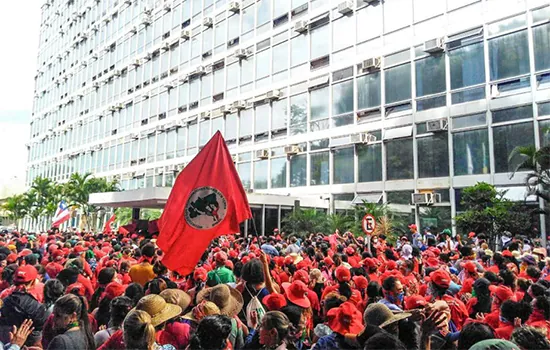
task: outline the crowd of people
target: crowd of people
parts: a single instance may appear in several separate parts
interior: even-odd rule
[[[41,234],[18,232],[0,234],[0,347],[11,350],[28,349],[145,349],[149,350],[198,349],[315,349],[550,349],[550,262],[546,248],[528,240],[510,237],[499,251],[490,251],[488,237],[473,232],[462,238],[447,230],[437,233],[411,225],[410,233],[392,244],[382,235],[369,240],[349,233],[315,234],[302,238],[277,232],[265,237],[231,235],[215,238],[190,276],[182,276],[166,268],[154,236],[138,234],[100,234],[53,231]]]

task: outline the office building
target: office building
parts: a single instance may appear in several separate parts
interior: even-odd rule
[[[222,131],[245,187],[253,192],[327,199],[333,209],[351,201],[390,202],[417,219],[423,225],[447,227],[460,207],[460,190],[483,180],[509,190],[506,197],[524,200],[523,174],[511,175],[518,160],[508,158],[515,146],[544,145],[550,143],[550,8],[547,0],[249,0],[245,1],[203,0],[144,1],[136,0],[48,0],[43,6],[41,34],[27,178],[27,184],[39,175],[65,182],[73,172],[91,172],[99,176],[119,178],[125,190],[173,185],[175,172],[187,164],[217,130]],[[264,206],[255,208],[255,215],[266,216],[280,215],[281,209]],[[416,203],[435,202],[429,207],[411,205],[414,192]]]

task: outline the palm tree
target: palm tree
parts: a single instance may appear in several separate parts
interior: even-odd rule
[[[25,197],[24,194],[14,195],[15,196],[8,197],[2,205],[2,209],[7,213],[10,220],[14,221],[17,226],[19,226],[19,220],[23,219],[27,213],[27,208],[24,201]]]
[[[117,180],[109,181],[103,178],[96,178],[90,173],[83,174],[73,173],[65,186],[64,191],[69,205],[76,209],[80,209],[82,213],[82,225],[85,229],[96,228],[96,220],[97,212],[103,208],[89,204],[89,195],[92,193],[109,192],[118,191],[119,189]],[[89,217],[92,216],[93,225],[89,225]]]
[[[344,232],[352,230],[354,226],[355,222],[354,217],[349,215],[341,214],[337,213],[335,214],[331,214],[326,217],[327,223],[327,228],[330,233],[337,231]]]
[[[282,219],[283,232],[294,234],[301,237],[305,237],[312,233],[327,233],[327,215],[322,211],[318,211],[315,209],[297,209]]]
[[[355,229],[354,233],[362,234],[362,219],[367,214],[371,214],[376,218],[377,224],[374,234],[376,235],[383,234],[391,241],[395,241],[399,235],[405,233],[404,228],[406,225],[404,218],[397,213],[390,207],[389,203],[385,203],[381,204],[377,203],[370,203],[363,200],[363,204],[357,205],[355,208]]]
[[[509,156],[509,162],[517,164],[511,177],[513,177],[517,171],[529,171],[529,173],[526,177],[525,182],[529,194],[533,194],[546,201],[550,201],[550,144],[537,150],[535,146],[526,146],[516,147]]]

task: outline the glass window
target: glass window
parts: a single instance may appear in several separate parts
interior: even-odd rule
[[[257,135],[268,132],[269,128],[269,121],[270,117],[269,115],[270,111],[270,107],[269,103],[265,103],[267,104],[260,105],[255,108],[255,130],[254,134]]]
[[[453,134],[453,147],[454,169],[455,176],[481,174],[488,174],[490,171],[489,156],[488,133],[486,128],[481,130],[467,131]]]
[[[272,60],[273,68],[273,73],[275,73],[288,69],[288,41],[286,41],[274,47],[273,48]]]
[[[380,91],[381,93],[380,82],[380,72],[376,72],[371,74],[365,75],[357,78],[357,86],[358,90],[357,94],[358,104],[358,109],[360,110],[379,106],[381,98]]]
[[[239,13],[235,14],[231,15],[233,16],[228,17],[228,25],[227,23],[228,31],[228,40],[231,40],[235,38],[239,37],[239,30],[240,26],[239,21],[240,21],[240,17]]]
[[[288,100],[284,99],[285,100],[274,101],[272,105],[272,123],[271,128],[273,131],[277,130],[286,129],[287,125],[288,110],[287,106]]]
[[[546,120],[542,121],[539,121],[539,131],[541,142],[540,142],[542,147],[546,147],[546,146],[550,145],[550,120]]]
[[[252,5],[241,11],[242,13],[242,25],[241,34],[245,34],[254,29],[255,11],[255,7],[256,6]]]
[[[439,93],[446,90],[445,81],[445,58],[444,54],[438,54],[416,61],[416,96],[419,97]]]
[[[271,53],[269,49],[263,51],[256,54],[256,80],[269,76],[270,72],[270,61],[269,63]]]
[[[355,16],[344,16],[339,19],[333,22],[333,29],[332,38],[333,52],[339,51],[348,47],[352,46],[355,42]]]
[[[329,184],[329,170],[330,172],[329,163],[329,152],[321,152],[317,153],[310,153],[310,185],[314,186],[317,185],[325,185]]]
[[[241,86],[249,83],[253,81],[254,67],[254,61],[252,57],[248,57],[250,58],[241,61]],[[241,92],[245,92],[242,89],[241,90]]]
[[[294,156],[290,159],[290,187],[306,186],[307,170],[307,154],[298,155]]]
[[[287,1],[278,1],[276,0],[273,2],[274,4],[273,8],[274,6],[273,12],[274,10],[274,16],[272,17],[276,18],[289,12],[289,2]]]
[[[188,134],[188,142],[187,149],[197,147],[197,130],[198,125],[199,124],[195,123],[188,126],[189,131]]]
[[[328,118],[329,114],[329,86],[323,88],[310,91],[310,96],[311,102],[310,108],[311,120],[315,120],[319,119]]]
[[[239,85],[239,81],[240,67],[238,63],[237,63],[227,66],[227,80],[226,78],[227,84],[226,82],[228,91],[229,90],[238,86]]]
[[[382,6],[367,6],[357,12],[356,16],[358,25],[357,26],[357,42],[360,43],[367,40],[372,38],[379,37],[382,33],[382,22],[383,18],[382,13]]]
[[[437,177],[443,177],[449,175],[448,137],[447,133],[442,133],[437,135],[419,138],[417,139],[418,155],[418,169],[420,178]]]
[[[404,27],[410,25],[412,17],[412,7],[411,0],[394,0],[392,1],[387,1],[383,3],[384,7],[384,32],[388,33]]]
[[[353,146],[348,148],[336,149],[333,154],[334,174],[333,184],[354,183],[354,150]]]
[[[307,101],[307,93],[298,95],[290,97],[290,121],[291,135],[304,133],[307,131],[307,110],[308,106]]]
[[[386,160],[387,180],[412,179],[414,176],[413,149],[413,139],[399,139],[397,140],[393,140],[386,143]]]
[[[209,120],[205,120],[200,122],[200,126],[199,131],[200,132],[199,139],[199,145],[202,146],[206,144],[210,138],[210,125]]]
[[[485,112],[483,113],[479,113],[479,114],[457,117],[453,117],[452,122],[453,129],[459,129],[472,127],[477,126],[486,125],[486,114]]]
[[[308,36],[304,35],[298,35],[291,40],[291,68],[304,63],[308,60],[309,55],[308,54],[308,44],[307,40]]]
[[[262,161],[258,161],[254,162],[254,189],[267,189],[268,173],[268,160],[260,160]]]
[[[271,15],[271,0],[260,0],[257,5],[257,25],[258,27],[270,21]],[[277,0],[274,1],[277,2]]]
[[[254,110],[252,109],[248,109],[240,112],[239,123],[240,123],[239,127],[239,136],[240,138],[248,136],[251,136],[253,131],[253,118]]]
[[[359,172],[358,171],[359,178],[359,182],[363,182],[382,181],[382,162],[381,143],[376,144],[368,145],[358,145],[357,148]]]
[[[239,163],[237,166],[238,173],[241,180],[244,188],[248,189],[251,188],[251,165],[250,161],[245,163]]]
[[[535,70],[537,71],[544,70],[550,68],[550,55],[547,53],[550,52],[550,24],[546,24],[533,28],[534,43],[535,65]]]
[[[522,31],[489,40],[490,71],[491,81],[508,78],[529,73],[529,51],[527,30]]]
[[[505,122],[523,119],[533,119],[533,110],[531,105],[523,106],[500,110],[492,111],[492,117],[493,123]]]
[[[225,132],[224,136],[226,140],[235,140],[237,136],[237,113],[233,113],[226,116],[225,131]]]
[[[347,113],[353,112],[354,104],[354,80],[349,80],[344,82],[332,85],[333,101],[333,114],[334,116],[342,114]]]
[[[414,0],[414,21],[417,22],[430,18],[443,13],[445,9],[445,1],[437,0]]]
[[[410,64],[406,64],[391,68],[385,71],[385,84],[386,102],[387,104],[401,101],[410,99],[411,95],[411,77]]]
[[[329,43],[326,38],[329,37],[330,25],[325,25],[310,31],[312,32],[310,33],[311,41],[311,59],[314,59],[325,56],[329,54]]]
[[[215,47],[217,47],[226,43],[226,21],[222,21],[218,23],[217,23],[214,28],[214,34],[215,38],[214,39],[214,43]]]
[[[518,165],[524,160],[520,156],[509,160],[510,155],[515,148],[521,146],[530,146],[534,145],[533,123],[529,122],[530,123],[525,123],[510,125],[495,127],[493,128],[495,171],[497,173],[513,172]]]
[[[451,78],[451,89],[457,89],[483,83],[485,82],[484,47],[482,42],[466,46],[453,50],[449,51]]]
[[[277,158],[271,159],[271,188],[282,188],[286,187],[286,167],[287,161],[286,156],[282,158]]]

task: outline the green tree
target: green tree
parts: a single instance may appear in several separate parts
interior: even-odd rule
[[[2,205],[2,209],[8,214],[8,218],[13,221],[18,225],[19,220],[23,219],[27,214],[27,207],[25,204],[25,194],[17,194],[19,195],[14,195],[10,197],[6,198],[5,202]]]
[[[522,207],[521,204],[510,201],[504,198],[506,191],[499,191],[492,185],[482,182],[474,186],[463,189],[461,204],[467,210],[456,216],[456,222],[459,232],[466,233],[471,231],[488,234],[491,239],[496,239],[497,234],[507,231],[516,234],[526,234],[530,231],[531,223],[531,214]]]
[[[70,206],[77,209],[80,209],[82,214],[82,227],[89,230],[97,228],[97,214],[101,207],[89,204],[89,195],[93,193],[110,192],[119,191],[120,189],[116,180],[108,181],[104,178],[96,178],[90,173],[82,174],[74,173],[65,185],[64,192]]]
[[[512,176],[513,177],[517,171],[530,171],[525,180],[525,183],[529,194],[533,194],[545,201],[550,201],[550,144],[549,146],[545,146],[537,150],[535,146],[530,146],[518,147],[513,150],[509,157],[509,161],[517,164],[517,165]],[[546,214],[550,213],[549,209],[546,209]]]
[[[405,231],[406,222],[403,217],[396,212],[391,208],[389,203],[385,203],[381,204],[377,203],[370,203],[363,200],[363,203],[356,206],[354,214],[355,218],[354,234],[363,234],[362,223],[363,217],[367,214],[371,214],[376,218],[377,226],[374,234],[377,235],[383,234],[387,237],[389,241],[395,242],[400,235]]]
[[[322,211],[318,211],[315,209],[297,209],[282,219],[282,226],[284,232],[296,235],[301,237],[305,237],[312,233],[321,233],[326,234],[328,227],[326,214]]]
[[[123,226],[129,224],[132,220],[132,208],[117,208],[115,211],[116,221],[119,226]],[[140,209],[140,219],[144,220],[148,220],[150,221],[159,219],[162,214],[162,211],[158,209]]]
[[[354,228],[355,220],[353,216],[342,214],[337,213],[335,214],[331,214],[326,216],[327,224],[327,232],[332,233],[338,230],[343,233],[343,232],[350,231]]]

